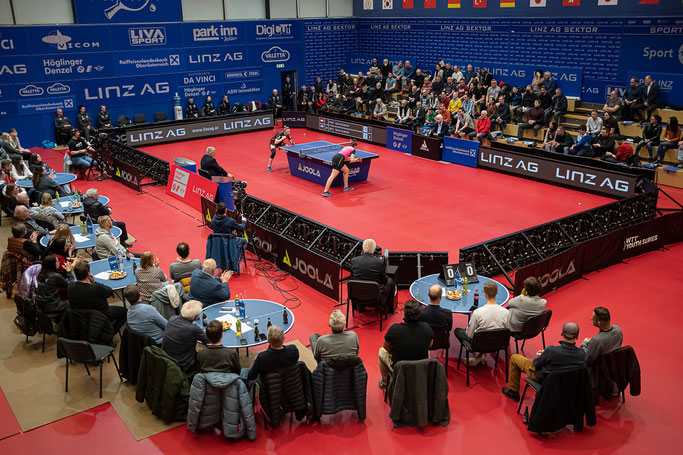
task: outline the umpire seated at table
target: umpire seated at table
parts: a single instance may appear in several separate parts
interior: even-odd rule
[[[196,349],[197,341],[208,345],[210,342],[202,328],[194,323],[199,317],[202,311],[202,304],[194,299],[184,303],[181,309],[181,314],[172,316],[169,320],[164,331],[163,342],[163,349],[166,353],[177,361],[179,365],[186,373],[191,372],[196,369]]]
[[[289,367],[297,363],[299,359],[299,352],[295,345],[284,345],[285,335],[283,329],[273,324],[267,331],[267,337],[269,346],[266,350],[259,353],[250,369],[242,368],[241,377],[252,381],[258,379],[263,380],[264,376],[270,372]]]
[[[94,277],[90,272],[90,264],[83,260],[78,260],[72,268],[77,281],[68,285],[68,293],[69,305],[72,310],[94,310],[99,311],[107,317],[112,324],[115,331],[119,331],[122,326],[126,323],[127,309],[119,305],[108,305],[108,299],[114,295],[113,290],[109,287],[103,284],[96,282]]]
[[[215,158],[216,152],[216,148],[209,146],[206,150],[206,154],[202,157],[199,168],[209,173],[211,177],[217,176],[221,176],[234,177],[226,171],[220,166]]]
[[[243,234],[246,229],[246,218],[242,217],[242,223],[239,223],[234,219],[227,215],[225,204],[221,202],[217,204],[216,210],[216,214],[212,219],[209,226],[215,233],[222,234],[230,234],[235,236],[240,243],[240,245],[246,244],[248,240],[243,237]]]
[[[385,303],[385,312],[390,313],[394,311],[393,303],[395,288],[393,280],[386,275],[386,264],[383,257],[375,254],[376,244],[373,239],[366,239],[363,243],[362,250],[362,254],[351,259],[351,279],[377,282],[380,286],[381,295]]]
[[[84,215],[90,217],[94,221],[98,220],[100,216],[111,216],[112,210],[111,208],[102,204],[99,200],[98,190],[95,188],[91,188],[86,191],[85,197],[82,200],[84,212]],[[118,227],[121,231],[120,241],[122,246],[129,249],[132,245],[127,242],[128,238],[126,225],[125,222],[112,220],[112,225]]]
[[[216,268],[216,263],[214,259],[206,259],[203,264],[201,270],[194,270],[192,273],[190,283],[189,298],[200,302],[205,306],[226,301],[230,299],[230,291],[228,282],[234,273],[230,270],[224,271],[220,277],[214,277],[214,273]]]
[[[127,313],[127,324],[128,328],[136,332],[147,336],[154,340],[159,347],[162,343],[167,320],[160,314],[156,308],[148,303],[143,301],[139,289],[137,285],[131,284],[124,288],[123,293],[126,300],[131,306]]]

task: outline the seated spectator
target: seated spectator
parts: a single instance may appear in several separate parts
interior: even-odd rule
[[[681,128],[676,117],[673,116],[669,118],[669,123],[665,130],[661,141],[657,149],[657,163],[662,165],[665,156],[666,150],[670,148],[676,148],[678,143],[681,139],[682,135],[681,132]]]
[[[108,113],[105,105],[101,105],[101,107],[100,111],[98,115],[97,123],[97,127],[98,129],[109,128],[111,127],[111,118],[109,113]]]
[[[590,116],[587,120],[586,125],[587,131],[593,141],[599,135],[603,125],[603,121],[598,115],[597,110],[593,109],[591,112]]]
[[[609,133],[607,127],[603,126],[601,130],[600,134],[592,143],[592,157],[597,157],[605,155],[608,152],[612,152],[614,149],[614,145],[615,143],[613,137]]]
[[[572,145],[564,149],[564,154],[580,156],[592,156],[592,150],[591,143],[592,139],[589,133],[587,133],[586,126],[582,124],[578,128],[578,132],[576,142]]]
[[[176,251],[178,255],[177,262],[172,263],[169,270],[171,279],[174,282],[178,282],[182,279],[191,277],[193,271],[203,268],[199,259],[190,259],[190,248],[188,244],[184,242],[180,242],[176,247]]]
[[[424,124],[425,127],[429,127],[431,128],[435,123],[435,118],[437,114],[437,113],[433,108],[429,107],[428,109],[427,107],[427,111]]]
[[[455,82],[459,84],[464,78],[464,74],[460,71],[460,67],[457,65],[455,65],[453,70],[452,77],[454,81]]]
[[[621,116],[622,112],[622,108],[623,102],[618,96],[617,90],[612,90],[610,93],[610,97],[603,106],[603,110],[605,113],[609,112],[617,121]]]
[[[563,95],[560,88],[555,89],[555,94],[552,98],[550,107],[546,111],[546,122],[552,117],[559,125],[561,117],[566,114],[568,107],[568,102],[566,96]]]
[[[31,217],[36,220],[50,223],[54,228],[66,222],[64,215],[56,209],[52,198],[49,193],[43,193],[40,206],[31,208],[30,211]]]
[[[259,353],[247,374],[246,369],[242,370],[242,377],[246,377],[250,382],[259,378],[262,380],[266,374],[294,365],[299,361],[299,352],[295,345],[284,345],[285,335],[283,329],[273,324],[267,331],[267,336],[269,345],[267,349]]]
[[[388,314],[394,312],[393,302],[394,298],[395,288],[393,280],[386,275],[386,264],[382,256],[375,254],[376,244],[373,239],[365,239],[362,245],[362,254],[351,259],[351,275],[353,279],[376,282],[380,287],[380,292],[385,304],[385,312]]]
[[[554,142],[555,136],[557,132],[558,127],[556,121],[551,121],[546,131],[542,148],[547,151],[551,151],[552,144],[550,143]]]
[[[70,308],[74,310],[94,310],[99,311],[105,315],[112,324],[115,331],[119,331],[126,321],[126,317],[127,309],[122,306],[109,306],[108,299],[114,295],[113,290],[107,286],[97,282],[91,273],[89,264],[85,260],[80,260],[74,263],[73,270],[76,281],[68,285],[68,296]]]
[[[387,112],[387,108],[386,106],[382,101],[381,97],[377,97],[375,101],[375,106],[372,114],[372,118],[376,120],[384,120],[386,116]]]
[[[89,168],[93,166],[94,160],[87,154],[95,151],[82,136],[81,138],[81,131],[78,129],[73,129],[72,136],[68,143],[70,159],[73,165],[82,166]]]
[[[207,96],[205,100],[205,102],[202,108],[202,109],[204,116],[214,116],[216,115],[216,111],[214,103],[212,101],[211,96]]]
[[[320,111],[325,109],[327,105],[327,97],[325,93],[321,91],[316,93],[314,108],[314,113],[318,113]]]
[[[442,86],[441,96],[445,98],[449,98],[451,97],[453,92],[457,90],[457,86],[458,85],[454,84],[452,77],[447,77],[445,82]]]
[[[70,194],[54,181],[54,175],[47,175],[44,167],[38,166],[32,168],[33,176],[32,182],[35,190],[50,194],[54,199],[58,193],[61,197]]]
[[[331,333],[326,335],[312,334],[309,339],[314,356],[317,361],[328,360],[337,356],[357,356],[359,353],[359,340],[357,334],[352,331],[344,331],[346,323],[346,318],[340,310],[336,309],[331,314],[329,318],[329,326],[331,329]]]
[[[373,97],[373,93],[369,90],[368,86],[364,85],[362,87],[359,99],[361,100],[359,105],[357,101],[357,109],[365,115],[371,114],[371,106],[373,103],[374,98]]]
[[[619,124],[615,118],[608,112],[604,112],[603,126],[607,128],[610,136],[614,136],[620,134]]]
[[[678,160],[677,167],[682,168],[683,168],[683,140],[678,142],[678,149],[677,154],[678,154],[677,158]]]
[[[57,109],[56,114],[56,118],[54,119],[55,137],[57,145],[62,145],[67,144],[71,136],[71,132],[73,128],[71,123],[69,119],[63,115],[62,109]]]
[[[10,128],[8,132],[9,136],[9,144],[15,149],[20,152],[23,159],[28,161],[30,158],[31,151],[28,149],[22,147],[20,140],[18,137],[18,132],[16,128]]]
[[[198,342],[209,344],[209,340],[202,328],[194,323],[202,312],[202,304],[195,300],[190,300],[181,306],[181,314],[172,316],[167,323],[164,332],[162,345],[165,352],[174,359],[186,373],[192,373],[196,368],[196,346]]]
[[[391,94],[398,92],[397,84],[397,80],[391,72],[389,72],[387,77],[386,77],[384,89],[385,98],[387,101],[391,99]]]
[[[625,141],[626,137],[620,135],[615,137],[615,141],[618,147],[616,154],[609,151],[602,155],[601,159],[608,162],[617,163],[622,163],[626,164],[629,157],[633,155],[633,149],[631,145]]]
[[[405,76],[404,71],[404,66],[403,61],[398,60],[396,63],[392,68],[392,73],[397,79],[402,77]]]
[[[470,342],[475,333],[480,330],[489,330],[503,328],[508,328],[509,317],[509,313],[508,309],[498,305],[496,301],[497,289],[497,285],[491,281],[484,283],[483,289],[483,293],[487,303],[473,311],[467,328],[456,328],[454,332],[457,338],[463,340]],[[480,363],[484,358],[484,354],[477,353],[474,357],[470,358],[470,366],[474,366]]]
[[[410,121],[411,111],[407,104],[407,100],[403,99],[400,104],[398,108],[396,117],[395,122],[397,124],[404,125],[408,125]]]
[[[525,91],[521,95],[521,99],[519,105],[516,106],[514,110],[511,110],[515,120],[519,122],[523,121],[524,117],[529,111],[535,107],[535,101],[538,99],[531,86],[532,85],[527,85]],[[540,108],[540,101],[539,106]]]
[[[37,306],[41,312],[50,318],[59,321],[64,312],[69,308],[69,303],[67,297],[67,290],[69,283],[73,281],[73,276],[71,263],[67,263],[62,267],[55,255],[48,255],[43,260],[41,270],[37,277],[38,285],[36,290],[35,301]]]
[[[142,300],[149,301],[154,292],[162,288],[165,284],[169,284],[166,275],[159,267],[159,260],[151,251],[147,251],[140,256],[140,266],[135,271],[135,275],[137,284]]]
[[[557,129],[554,140],[550,142],[550,150],[551,152],[563,154],[567,150],[575,143],[569,133],[565,132],[564,127],[560,126]]]
[[[585,352],[575,345],[579,334],[579,326],[575,323],[568,322],[563,325],[561,339],[558,346],[550,346],[538,351],[535,359],[531,360],[519,354],[514,354],[510,359],[508,387],[503,387],[502,392],[505,396],[516,402],[520,402],[519,392],[522,372],[535,381],[540,382],[552,372],[584,366],[585,362]]]
[[[337,84],[332,80],[334,79],[329,79],[328,82],[327,86],[325,88],[325,92],[328,98],[329,99],[338,94],[339,93]],[[274,94],[276,92],[275,88],[274,90]]]
[[[481,82],[477,82],[476,87],[472,89],[470,94],[473,101],[479,108],[480,111],[484,110],[486,106],[486,90],[483,86]]]
[[[93,220],[97,220],[101,216],[111,216],[112,212],[112,208],[104,205],[99,201],[99,196],[97,188],[89,188],[86,192],[82,200],[84,212],[84,215],[88,216]],[[125,222],[112,220],[112,224],[121,230],[120,243],[126,248],[132,248],[131,244],[127,243],[128,238],[127,229]]]
[[[476,72],[473,70],[473,66],[470,64],[468,64],[466,73],[464,73],[464,77],[466,84],[470,85],[471,80],[476,76]]]
[[[11,229],[11,237],[8,237],[7,246],[6,250],[25,257],[32,262],[41,257],[42,250],[40,245],[38,242],[38,233],[34,230],[29,236],[26,226],[24,222],[15,222]]]
[[[415,76],[415,70],[408,59],[407,61],[406,59],[405,64],[403,70],[403,76],[407,78],[408,79],[413,79]]]
[[[645,84],[642,88],[640,101],[631,106],[631,112],[634,120],[644,120],[642,113],[643,108],[647,111],[647,117],[648,119],[659,106],[659,85],[654,82],[651,75],[647,75],[645,78]]]
[[[157,345],[161,346],[163,339],[167,321],[158,311],[155,307],[144,301],[141,296],[138,286],[132,284],[124,287],[123,294],[130,307],[127,313],[126,320],[128,328],[138,333],[150,337]]]
[[[239,375],[241,371],[240,363],[237,350],[233,348],[228,348],[222,345],[223,327],[220,321],[214,320],[209,322],[205,330],[206,336],[209,341],[205,349],[199,350],[196,355],[197,361],[197,367],[199,371],[204,373],[208,372],[231,373]]]
[[[414,86],[411,86],[410,92],[407,99],[408,99],[408,104],[411,109],[414,109],[418,101],[421,101],[420,96],[421,94],[417,86],[413,85]]]
[[[431,107],[432,108],[436,111],[442,107],[440,102],[439,100],[434,93],[431,93],[426,95],[426,99],[421,99],[422,105],[426,107],[427,108]]]
[[[512,332],[521,332],[523,326],[526,321],[535,316],[539,315],[546,309],[547,301],[539,296],[541,285],[537,278],[533,277],[528,277],[524,282],[523,292],[519,295],[514,297],[508,302],[509,320],[509,327]]]
[[[443,289],[440,285],[432,285],[428,291],[429,305],[422,307],[420,313],[419,320],[428,324],[433,331],[438,329],[445,330],[450,334],[453,323],[452,312],[440,306]]]
[[[199,116],[199,111],[197,106],[194,102],[194,101],[193,97],[189,97],[188,100],[185,110],[186,119],[187,118],[198,118]]]
[[[492,78],[491,83],[486,92],[486,98],[485,102],[486,106],[497,101],[499,97],[500,91],[501,90],[497,83],[497,80],[493,79]]]
[[[517,86],[514,86],[510,94],[510,100],[509,102],[511,114],[517,111],[516,110],[522,106],[522,94]]]
[[[503,95],[498,98],[499,102],[495,116],[495,124],[499,127],[501,132],[503,132],[507,123],[510,121],[510,108],[508,104],[507,104]]]
[[[457,96],[457,92],[453,92],[451,98],[451,99],[448,104],[447,108],[452,118],[454,117],[462,106],[462,100]]]
[[[430,129],[429,136],[442,138],[447,135],[448,135],[448,131],[450,126],[447,122],[445,122],[442,114],[438,114],[435,118],[435,125]]]
[[[478,78],[482,83],[485,88],[487,88],[491,86],[492,85],[493,77],[489,72],[487,68],[481,68]]]
[[[229,270],[223,272],[220,278],[213,276],[216,268],[216,263],[214,259],[208,259],[204,261],[201,270],[194,270],[191,275],[189,298],[194,300],[198,300],[205,306],[229,300],[230,296],[230,291],[228,282],[234,273]]]
[[[624,121],[628,120],[632,120],[633,116],[632,112],[632,108],[639,102],[642,96],[642,88],[639,84],[638,78],[632,77],[630,81],[630,87],[625,91],[624,96],[622,110],[623,112],[621,117]]]
[[[49,255],[54,255],[57,257],[60,267],[64,267],[75,260],[74,251],[77,245],[73,244],[67,244],[67,240],[63,238],[57,239],[52,238],[42,254],[43,259]]]
[[[599,332],[594,336],[585,338],[580,346],[585,352],[585,362],[588,367],[600,356],[621,348],[623,340],[623,334],[620,327],[611,323],[611,318],[609,310],[603,306],[599,306],[594,309],[591,319],[594,326],[598,328]]]
[[[315,87],[315,92],[319,94],[324,92],[324,86],[322,80],[320,76],[317,76],[313,86],[314,89]]]
[[[114,256],[123,256],[127,255],[127,250],[111,232],[111,228],[113,225],[111,218],[107,215],[98,217],[99,228],[95,229],[96,240],[94,250],[99,259],[105,259]]]
[[[219,104],[219,115],[226,115],[230,113],[231,111],[231,107],[230,102],[227,95],[225,94],[224,94]],[[284,83],[287,84],[288,82]],[[289,78],[286,79],[289,80]]]
[[[409,299],[404,306],[404,322],[393,324],[385,334],[383,345],[379,350],[379,366],[381,377],[379,384],[382,389],[387,388],[389,372],[393,371],[395,363],[405,360],[420,360],[429,358],[429,348],[433,343],[433,332],[428,323],[420,321],[420,303]]]
[[[18,204],[15,208],[14,213],[14,218],[15,222],[21,222],[25,225],[27,232],[27,236],[32,236],[35,232],[38,239],[47,234],[48,234],[48,230],[38,225],[35,220],[30,217],[29,210],[27,206],[22,204]],[[16,197],[18,197],[25,193],[22,193]]]
[[[529,114],[527,122],[518,124],[520,130],[533,129],[534,136],[538,136],[538,132],[543,126],[545,117],[545,113],[540,104],[540,100],[534,98],[533,107],[528,112]]]
[[[650,161],[654,159],[653,148],[654,147],[659,145],[662,132],[661,116],[654,114],[650,118],[650,122],[644,127],[642,139],[637,145],[635,152],[636,156],[644,145],[647,148]]]
[[[211,177],[218,176],[226,176],[232,178],[233,176],[226,171],[220,166],[215,158],[216,153],[216,149],[211,146],[207,147],[205,155],[202,158],[200,164],[200,169],[207,171]]]
[[[9,215],[14,213],[15,208],[19,205],[25,205],[29,208],[29,203],[25,202],[28,200],[25,198],[21,198],[17,199],[20,194],[21,188],[14,183],[9,183],[2,189],[1,196],[1,202],[2,208],[5,213]]]
[[[10,173],[15,182],[26,179],[32,179],[33,175],[23,160],[19,157],[12,158],[12,167]]]
[[[462,98],[462,97],[469,92],[468,87],[464,79],[461,79],[457,86],[455,90],[458,98]]]
[[[441,115],[443,119],[443,120],[446,124],[450,125],[451,119],[450,112],[446,107],[442,106],[440,106],[437,112],[437,115]]]
[[[43,161],[41,155],[37,153],[32,153],[29,162],[29,168],[33,174],[35,172],[35,168],[42,168],[45,174],[48,175],[53,172],[49,165]]]
[[[408,123],[411,129],[415,129],[423,126],[426,120],[427,114],[427,108],[423,107],[421,102],[417,100],[415,107],[412,111],[412,115],[409,116],[410,121]]]
[[[474,118],[475,114],[475,104],[468,93],[465,93],[462,98],[462,107],[465,113],[471,117]]]
[[[469,136],[470,140],[474,139],[475,135],[480,142],[485,138],[491,141],[493,138],[491,134],[491,121],[486,110],[483,110],[476,124],[475,131],[470,133]]]
[[[549,71],[544,72],[544,78],[541,84],[542,87],[546,89],[546,92],[551,94],[557,92],[555,92],[557,88],[557,83],[556,79],[554,79]]]
[[[475,131],[473,123],[471,116],[467,114],[463,108],[461,107],[456,116],[455,121],[456,122],[454,134],[455,136],[464,138],[469,137],[470,133]]]
[[[67,250],[75,251],[77,243],[72,233],[68,224],[64,223],[57,226],[48,245],[48,246],[58,240],[63,239]],[[69,258],[74,257],[74,254],[69,254],[64,257]]]
[[[542,87],[540,92],[538,95],[538,99],[540,100],[541,106],[546,114],[546,118],[548,113],[550,109],[551,110],[553,99],[552,95],[546,91],[545,87]]]

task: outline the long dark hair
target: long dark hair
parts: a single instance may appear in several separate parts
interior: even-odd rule
[[[39,183],[44,174],[44,168],[41,166],[35,166],[32,170],[33,175],[32,180],[34,190],[35,189],[37,189]]]
[[[40,272],[37,278],[39,283],[45,283],[49,276],[54,273],[58,273],[58,260],[55,254],[50,254],[45,257],[42,261],[42,267]]]
[[[42,257],[46,257],[50,255],[60,255],[66,258],[68,256],[66,252],[66,239],[62,238],[53,239],[44,252]]]
[[[668,127],[667,127],[670,131],[675,132],[677,136],[680,132],[680,126],[677,117],[672,116],[669,119]]]

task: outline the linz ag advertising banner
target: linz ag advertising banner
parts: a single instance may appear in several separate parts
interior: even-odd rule
[[[175,165],[171,165],[169,178],[166,193],[177,199],[186,203],[200,211],[202,210],[201,198],[203,197],[214,201],[218,187],[216,183],[204,178],[197,174],[186,170]]]
[[[299,111],[282,111],[282,121],[284,126],[299,128],[306,128],[306,113]]]
[[[623,198],[633,196],[635,188],[636,176],[606,171],[540,157],[527,155],[510,151],[481,147],[479,150],[478,167],[491,170],[495,170],[511,174],[594,193],[610,197]]]
[[[153,124],[145,128],[127,130],[127,144],[134,147],[140,146],[160,144],[169,142],[245,132],[272,128],[274,123],[273,112],[264,112],[259,114],[241,117],[207,118],[203,120],[191,121],[180,125],[174,124],[156,126]]]

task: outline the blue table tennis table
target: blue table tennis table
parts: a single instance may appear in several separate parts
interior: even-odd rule
[[[324,186],[329,178],[332,167],[331,161],[334,155],[341,150],[343,146],[324,141],[315,141],[310,143],[282,146],[282,150],[286,151],[291,175],[296,176]],[[379,155],[356,149],[355,156],[362,159],[362,162],[348,163],[349,171],[349,183],[367,180],[372,159],[378,158]],[[343,184],[343,178],[341,172],[338,177],[333,181],[332,186],[338,186]]]

